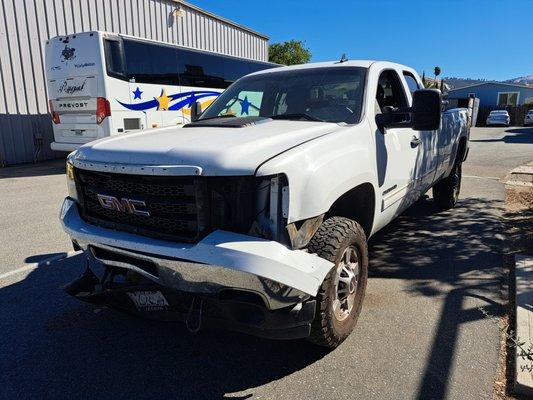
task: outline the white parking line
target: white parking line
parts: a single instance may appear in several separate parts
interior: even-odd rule
[[[19,268],[0,275],[0,280],[2,280],[17,274],[31,271],[39,267],[50,265],[52,262],[67,258],[81,253],[81,251],[71,251],[67,253],[54,256],[36,263],[31,263]]]
[[[468,178],[482,179],[497,180],[498,180],[499,182],[500,178],[496,177],[487,176],[489,177],[482,176],[464,175],[462,175],[463,177]]]

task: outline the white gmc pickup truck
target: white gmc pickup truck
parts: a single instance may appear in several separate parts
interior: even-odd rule
[[[455,207],[461,184],[461,166],[468,152],[469,125],[465,108],[441,112],[441,96],[438,90],[426,90],[414,69],[386,62],[343,61],[274,68],[242,77],[231,86],[201,115],[196,102],[191,109],[195,121],[181,128],[169,127],[103,139],[83,146],[67,158],[68,195],[61,208],[60,219],[75,248],[83,250],[87,263],[83,276],[66,286],[67,292],[83,300],[154,318],[183,320],[191,332],[212,324],[269,338],[308,338],[317,344],[333,347],[342,342],[354,328],[363,303],[369,265],[367,240],[432,188],[434,201],[442,210]]]

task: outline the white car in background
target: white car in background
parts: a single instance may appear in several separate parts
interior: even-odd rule
[[[530,125],[533,124],[533,109],[530,109],[527,113],[524,119],[524,126]]]
[[[492,110],[487,118],[486,123],[487,126],[494,125],[502,125],[509,126],[510,124],[510,118],[509,113],[505,110]]]

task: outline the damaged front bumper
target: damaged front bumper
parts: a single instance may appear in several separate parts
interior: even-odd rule
[[[320,286],[333,264],[314,255],[298,250],[291,250],[276,242],[219,230],[212,233],[196,244],[175,243],[99,227],[85,222],[79,215],[77,204],[67,197],[62,206],[60,217],[64,229],[75,243],[83,250],[88,260],[89,268],[83,276],[67,287],[67,292],[83,300],[98,304],[103,304],[157,318],[184,320],[195,329],[201,325],[214,325],[272,338],[295,338],[308,336],[315,309],[315,297]],[[140,307],[134,296],[146,296],[156,303],[154,307]],[[109,270],[126,272],[121,282],[110,281]],[[103,276],[99,276],[91,271],[106,266]],[[158,295],[145,295],[151,293],[160,293],[163,299],[158,302]]]

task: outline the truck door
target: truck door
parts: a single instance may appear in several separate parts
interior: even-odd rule
[[[381,128],[376,125],[375,118],[370,118],[371,124],[375,131],[376,151],[376,163],[381,203],[381,212],[388,214],[384,219],[391,219],[404,210],[418,198],[416,186],[416,172],[415,168],[419,150],[420,139],[419,134],[409,127],[393,128]],[[375,102],[375,115],[384,112],[386,107],[391,107],[395,108],[408,106],[408,100],[402,83],[397,72],[391,69],[381,71],[376,89]]]
[[[431,186],[434,181],[437,168],[437,163],[439,160],[438,149],[439,131],[420,131],[416,133],[420,140],[418,147],[418,151],[414,169],[416,190],[421,194],[425,193]],[[422,88],[421,82],[417,80],[414,74],[408,71],[403,71],[402,79],[409,98],[409,106],[412,106],[412,95],[414,91]]]
[[[438,132],[436,145],[438,153],[438,157],[437,170],[435,179],[438,179],[446,173],[455,160],[452,156],[454,143],[453,138],[455,137],[454,133],[460,132],[461,123],[466,124],[466,122],[461,121],[461,114],[453,112],[444,112],[442,115],[441,127]]]

